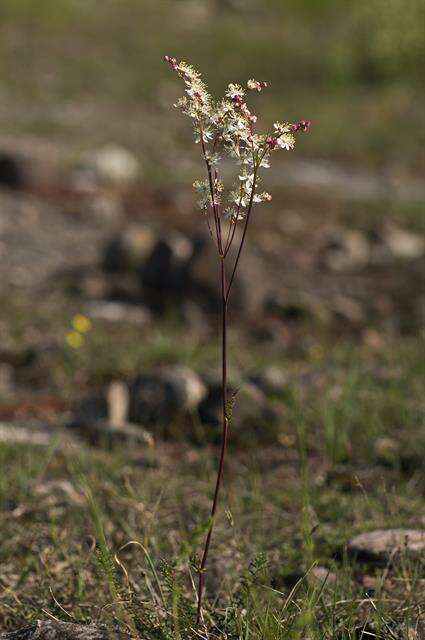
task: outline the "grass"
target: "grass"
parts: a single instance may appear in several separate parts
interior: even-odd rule
[[[178,2],[143,0],[107,1],[99,5],[63,0],[35,3],[30,0],[3,0],[0,9],[0,68],[5,95],[13,107],[3,110],[2,118],[9,131],[47,132],[70,143],[77,150],[103,141],[105,133],[141,150],[149,166],[152,162],[156,176],[168,161],[160,150],[171,143],[177,149],[183,140],[180,121],[176,119],[176,133],[171,141],[159,123],[165,115],[165,106],[177,96],[161,58],[166,52],[193,60],[213,81],[212,90],[220,93],[229,80],[242,80],[250,76],[268,78],[274,89],[262,98],[263,111],[271,122],[279,116],[294,120],[303,117],[313,119],[315,126],[303,148],[306,155],[352,160],[379,169],[390,161],[418,172],[423,166],[421,147],[423,85],[421,75],[424,47],[422,31],[423,9],[420,2],[396,0],[345,4],[332,0],[319,4],[306,0],[288,3],[259,1],[252,3],[253,9],[239,12],[214,10],[214,2]],[[208,72],[213,64],[214,74]]]
[[[406,343],[405,348],[372,357],[368,350],[333,350],[329,356],[331,370],[323,361],[315,365],[325,373],[328,394],[320,396],[314,386],[303,388],[294,381],[294,390],[286,396],[287,415],[281,426],[281,443],[269,448],[234,451],[226,473],[224,504],[211,556],[205,638],[247,639],[358,638],[362,629],[382,638],[407,638],[407,627],[417,625],[424,618],[424,567],[403,557],[394,567],[381,569],[355,563],[344,554],[345,544],[354,533],[381,527],[422,527],[423,471],[420,467],[382,464],[371,445],[378,435],[387,435],[419,447],[424,435],[420,430],[421,385],[418,376],[419,356],[414,346]],[[23,445],[1,445],[1,558],[0,627],[9,628],[46,615],[64,619],[117,621],[143,630],[141,638],[194,638],[195,597],[192,582],[195,576],[196,556],[208,519],[209,495],[215,460],[208,448],[193,449],[183,441],[158,444],[156,449],[100,451],[64,446],[60,436],[47,456],[35,456],[33,450]],[[315,563],[329,568],[337,577],[315,579],[312,572]],[[363,575],[373,576],[373,593],[366,588]],[[71,483],[64,494],[60,481]]]
[[[197,555],[207,527],[216,450],[209,444],[199,448],[190,443],[196,420],[177,424],[171,440],[158,440],[155,448],[90,449],[83,445],[70,445],[55,416],[48,421],[55,435],[50,448],[35,450],[27,445],[0,443],[0,629],[12,629],[36,619],[54,616],[62,620],[117,622],[146,640],[358,640],[411,640],[425,633],[425,565],[402,554],[392,566],[378,567],[349,558],[345,544],[355,534],[380,527],[423,528],[425,430],[423,426],[423,358],[416,314],[417,266],[380,268],[331,282],[347,292],[376,275],[376,289],[387,294],[395,311],[370,313],[360,329],[309,319],[287,331],[290,337],[267,344],[241,332],[236,315],[232,320],[230,342],[232,369],[256,373],[266,365],[276,365],[288,375],[284,389],[267,398],[281,416],[276,425],[267,425],[267,446],[252,435],[232,445],[209,570],[205,632],[194,632]],[[300,158],[319,157],[381,171],[388,166],[399,166],[401,178],[422,170],[423,8],[416,0],[374,0],[347,4],[331,0],[254,1],[245,11],[210,9],[214,4],[144,0],[105,0],[102,4],[72,0],[3,0],[0,4],[1,125],[12,135],[34,134],[64,143],[70,164],[83,151],[112,139],[127,145],[143,158],[145,186],[166,190],[177,177],[169,171],[187,138],[180,118],[162,127],[176,90],[160,57],[165,53],[187,57],[212,78],[214,92],[230,81],[253,76],[269,80],[274,88],[262,96],[266,119],[310,117],[315,125],[297,153]],[[82,310],[79,294],[62,291],[60,282],[51,297],[12,289],[2,295],[1,337],[18,349],[35,349],[35,359],[13,371],[22,399],[51,393],[67,406],[111,379],[130,379],[153,366],[173,362],[185,363],[201,373],[212,373],[219,347],[206,337],[194,337],[173,314],[142,329],[95,322],[81,349],[72,351],[63,340],[73,314]],[[305,223],[301,236],[279,231],[280,253],[290,256],[300,239],[315,250],[317,219],[370,233],[387,218],[418,233],[422,228],[422,203],[404,203],[389,196],[385,202],[340,201],[332,194],[319,196],[278,187],[274,206],[253,228],[253,245],[275,231],[275,215],[297,213]],[[306,289],[320,287],[318,269],[299,274]],[[396,453],[383,457],[376,445],[381,437],[392,439]],[[294,265],[275,260],[286,284],[291,287]],[[193,168],[183,165],[180,173],[190,176]],[[193,221],[189,219],[176,221],[183,228]]]

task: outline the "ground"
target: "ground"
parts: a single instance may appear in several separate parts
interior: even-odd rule
[[[101,16],[75,2],[46,2],[39,12],[21,0],[1,6],[2,124],[1,151],[26,160],[27,177],[17,190],[1,186],[0,201],[0,630],[11,630],[37,619],[116,623],[139,632],[142,638],[315,639],[420,639],[425,633],[425,554],[413,554],[408,544],[384,559],[355,553],[348,543],[358,534],[379,529],[425,530],[424,491],[423,361],[421,300],[423,291],[423,186],[418,176],[423,166],[419,140],[421,91],[415,65],[420,54],[419,15],[403,11],[406,30],[396,28],[387,13],[381,25],[364,8],[344,17],[336,4],[327,1],[327,14],[317,17],[313,3],[288,3],[284,43],[286,65],[269,63],[282,55],[279,2],[267,13],[239,13],[235,3],[207,3],[195,11],[194,3],[126,2],[123,9],[108,1]],[[216,374],[219,350],[216,318],[177,292],[159,309],[140,285],[137,273],[105,271],[105,246],[133,224],[181,232],[190,239],[202,225],[188,186],[201,170],[183,126],[168,106],[179,95],[160,59],[161,53],[184,54],[183,41],[215,88],[245,73],[272,80],[264,111],[271,120],[284,103],[288,118],[309,117],[314,121],[311,134],[263,179],[275,198],[268,209],[260,210],[251,227],[241,280],[251,299],[264,298],[253,311],[235,303],[230,319],[231,380],[240,388],[234,408],[235,419],[208,571],[205,632],[194,631],[196,565],[207,525],[218,453],[216,428],[205,428],[197,413],[179,415],[167,425],[145,425],[153,438],[92,444],[69,428],[83,400],[97,398],[112,380],[128,383],[167,364],[185,364],[204,378]],[[128,148],[142,165],[141,176],[129,185],[98,183],[87,169],[89,154],[112,140]],[[261,388],[276,420],[250,422],[250,396],[243,391],[249,380]],[[118,304],[117,321],[101,317],[99,301]],[[88,332],[74,330],[77,315],[92,318]],[[346,45],[368,30],[370,47]],[[319,64],[312,48],[312,35],[318,36],[323,56]],[[278,384],[270,383],[270,372],[278,370]],[[412,39],[408,47],[400,34],[407,30]],[[246,427],[238,425],[238,414],[247,416]],[[222,65],[210,61],[224,55]],[[264,32],[255,28],[264,19]]]

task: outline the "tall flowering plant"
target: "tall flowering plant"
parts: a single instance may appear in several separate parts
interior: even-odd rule
[[[192,120],[195,140],[200,145],[206,170],[206,177],[193,183],[197,196],[197,203],[205,218],[211,238],[216,248],[220,266],[220,281],[222,320],[222,429],[221,448],[214,494],[211,511],[211,518],[199,570],[197,614],[198,624],[201,619],[207,561],[218,503],[227,446],[231,410],[228,399],[227,368],[227,314],[230,295],[244,245],[253,205],[272,200],[270,193],[259,189],[261,170],[269,167],[271,156],[278,150],[293,150],[295,143],[295,134],[309,130],[310,121],[302,120],[296,123],[276,122],[271,132],[259,133],[254,129],[258,118],[247,106],[246,97],[249,92],[260,92],[268,86],[266,82],[249,79],[245,87],[234,83],[229,84],[223,98],[217,102],[211,97],[199,73],[190,65],[173,57],[165,56],[165,60],[184,82],[186,94],[174,105]],[[238,178],[227,191],[219,173],[220,162],[226,155],[236,162]],[[236,250],[235,256],[228,254],[233,245]],[[226,267],[231,258],[230,271]],[[241,227],[241,232],[237,233],[237,227]]]

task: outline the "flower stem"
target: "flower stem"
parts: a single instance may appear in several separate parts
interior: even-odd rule
[[[223,474],[225,458],[227,448],[228,432],[227,397],[227,309],[228,297],[226,294],[226,283],[225,260],[224,256],[220,256],[220,263],[221,302],[222,312],[222,433],[220,455],[216,483],[211,513],[211,517],[203,554],[199,571],[198,594],[197,619],[197,624],[200,623],[202,616],[202,609],[205,581],[205,569],[213,531],[215,517]]]

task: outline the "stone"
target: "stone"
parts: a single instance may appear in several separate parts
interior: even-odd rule
[[[155,292],[182,290],[188,282],[189,265],[194,253],[194,246],[191,240],[186,236],[178,231],[174,230],[162,235],[155,244],[150,254],[140,267],[139,273],[141,284]]]
[[[325,322],[330,317],[324,305],[319,300],[307,293],[303,292],[293,293],[295,292],[284,292],[278,291],[271,294],[265,301],[264,309],[265,313],[271,316],[276,317],[288,324],[294,324],[306,321],[317,320]]]
[[[326,567],[320,565],[316,565],[316,566],[312,568],[307,577],[311,579],[309,580],[314,583],[314,582],[319,583],[320,586],[324,584],[328,586],[333,585],[337,582],[337,578],[336,574]]]
[[[400,444],[392,438],[388,437],[380,437],[375,440],[374,445],[374,450],[375,456],[378,462],[385,466],[393,467],[397,465],[400,459]]]
[[[146,326],[152,321],[152,315],[150,311],[147,307],[140,305],[124,302],[104,300],[99,300],[90,302],[84,306],[84,312],[90,319],[113,323],[127,324],[131,324],[139,326]]]
[[[0,187],[3,187],[14,190],[21,190],[28,186],[28,177],[24,162],[20,157],[11,153],[3,151],[4,152],[0,152]]]
[[[129,405],[129,391],[127,385],[121,381],[114,381],[109,384],[107,392],[108,416],[109,420],[112,424],[121,425],[125,424],[127,421]]]
[[[413,557],[419,557],[425,555],[425,530],[403,529],[381,529],[363,533],[356,536],[349,541],[347,548],[349,553],[361,560],[367,561],[378,564],[385,564],[393,560],[394,557],[404,552]]]
[[[324,247],[322,252],[321,261],[326,267],[332,271],[340,272],[351,271],[358,271],[365,267],[369,260],[370,256],[370,245],[366,237],[360,231],[354,230],[339,230],[333,234]]]
[[[387,230],[385,236],[386,243],[393,255],[398,258],[405,259],[417,259],[422,257],[425,252],[425,241],[422,236],[394,226],[387,227]]]
[[[48,429],[36,427],[26,427],[12,423],[4,422],[0,422],[0,443],[26,444],[25,445],[49,447],[53,441],[54,435]]]
[[[103,258],[103,266],[106,271],[117,272],[137,272],[150,257],[154,249],[158,242],[158,236],[152,228],[143,224],[131,224],[125,228],[117,235],[112,238],[105,247]]]
[[[137,423],[149,425],[162,424],[167,424],[179,415],[195,412],[200,404],[207,394],[207,388],[198,375],[190,368],[180,365],[169,365],[150,374],[139,377],[130,388],[130,420]]]
[[[347,296],[336,295],[330,304],[331,309],[336,319],[347,321],[353,324],[362,324],[365,320],[365,314],[362,305],[357,301]]]
[[[139,424],[133,424],[128,421],[130,398],[128,386],[123,381],[112,381],[105,390],[81,403],[73,420],[69,423],[68,427],[93,446],[104,446],[110,448],[121,445],[144,445],[153,446],[153,439],[151,433]]]
[[[282,396],[289,382],[288,375],[281,367],[270,365],[257,372],[250,375],[249,380],[258,386],[266,395],[277,396]]]
[[[117,186],[126,186],[135,181],[140,174],[141,170],[139,161],[135,154],[124,147],[116,144],[107,144],[96,151],[89,156],[88,163],[89,168],[92,168],[100,182]]]
[[[71,430],[78,434],[80,438],[88,442],[90,445],[104,447],[112,449],[118,446],[153,446],[154,442],[152,434],[140,425],[129,423],[123,423],[115,424],[107,420],[82,418],[72,420],[68,425]]]
[[[188,272],[188,281],[185,294],[210,314],[217,315],[221,305],[219,262],[216,249],[208,233],[200,233],[193,239],[194,247],[193,257],[190,262]],[[264,270],[263,263],[251,250],[244,251],[241,258],[240,267],[233,282],[230,299],[231,313],[242,313],[246,316],[256,316],[270,290],[269,279]],[[228,267],[226,273],[227,281],[229,281],[235,257],[235,252],[232,248],[228,255],[227,261]]]
[[[122,201],[118,196],[111,193],[103,193],[95,192],[88,200],[86,207],[88,213],[96,220],[101,223],[116,223],[123,219],[124,215],[124,209]]]
[[[33,489],[34,494],[43,501],[44,505],[57,507],[60,506],[67,506],[71,505],[76,506],[82,506],[85,502],[84,496],[80,493],[70,481],[63,479],[61,480],[57,480],[41,481],[34,486]]]
[[[123,640],[130,637],[126,634],[115,631],[109,631],[105,625],[99,624],[88,624],[86,625],[62,622],[58,620],[50,620],[46,621],[39,621],[24,628],[15,631],[7,632],[0,632],[0,640]]]
[[[228,391],[228,401],[232,407],[231,432],[231,441],[246,444],[254,442],[273,443],[277,442],[277,433],[276,429],[279,417],[278,412],[270,406],[264,393],[254,384],[244,381],[239,388],[231,384]],[[209,427],[208,436],[211,441],[216,442],[220,440],[221,432],[220,428],[222,421],[222,398],[221,383],[217,381],[210,383],[208,395],[198,408],[201,422]]]
[[[15,390],[14,375],[14,370],[11,364],[5,363],[0,362],[0,399],[3,399],[7,397],[12,396]]]
[[[371,234],[372,246],[372,260],[376,263],[385,263],[392,259],[410,260],[419,259],[425,254],[425,240],[423,236],[401,228],[391,222],[387,222],[383,228]]]

